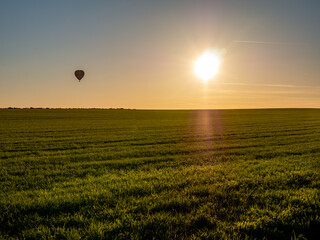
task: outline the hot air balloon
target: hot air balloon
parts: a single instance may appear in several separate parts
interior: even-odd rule
[[[76,70],[74,74],[75,74],[76,77],[79,81],[80,83],[80,81],[83,77],[85,74],[83,70]]]

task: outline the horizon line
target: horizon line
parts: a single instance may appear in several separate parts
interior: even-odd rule
[[[108,108],[86,107],[69,107],[71,108],[65,107],[0,107],[0,111],[5,109],[10,110],[20,109],[31,110],[41,110],[39,109],[46,110],[135,110],[156,111],[187,111],[208,110],[268,110],[275,109],[273,110],[290,109],[316,109],[316,110],[320,109],[320,107],[274,107],[242,108],[197,108],[199,109],[193,108],[178,108],[174,109],[158,108],[160,109],[152,108]]]

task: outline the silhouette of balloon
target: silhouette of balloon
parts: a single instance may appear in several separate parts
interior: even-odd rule
[[[84,76],[85,74],[83,70],[76,70],[74,74],[75,74],[76,77],[79,81],[80,83],[80,81]]]

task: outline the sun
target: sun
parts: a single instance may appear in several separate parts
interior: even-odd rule
[[[217,52],[209,50],[205,52],[195,61],[194,66],[194,74],[205,82],[209,81],[208,80],[213,78],[218,72],[220,65],[221,61],[221,57],[220,56]]]

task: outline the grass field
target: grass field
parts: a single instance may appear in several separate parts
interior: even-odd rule
[[[107,110],[9,109],[0,109],[0,239],[199,239],[319,239],[320,233],[320,110],[312,109],[231,110],[203,111],[165,111]]]

